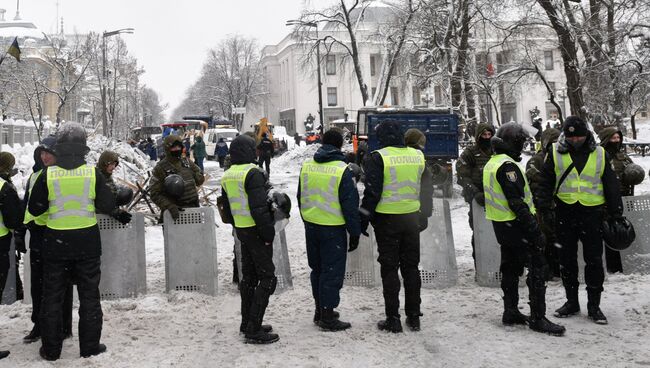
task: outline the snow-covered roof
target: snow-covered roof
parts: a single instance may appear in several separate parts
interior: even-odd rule
[[[37,28],[35,24],[31,22],[23,20],[7,20],[3,21],[0,21],[0,38],[12,38],[16,37],[21,38],[25,38],[44,39],[45,37],[42,31]]]

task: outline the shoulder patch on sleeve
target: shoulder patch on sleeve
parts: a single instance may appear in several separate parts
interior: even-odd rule
[[[517,175],[516,171],[512,170],[513,171],[508,171],[507,170],[506,175],[509,181],[514,182],[518,181],[517,180]]]

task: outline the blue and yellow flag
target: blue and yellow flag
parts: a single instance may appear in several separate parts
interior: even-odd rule
[[[16,37],[9,48],[7,52],[7,54],[13,56],[18,62],[22,61],[20,59],[21,51],[18,44],[17,37]]]

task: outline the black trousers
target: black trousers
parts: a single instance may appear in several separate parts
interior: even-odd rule
[[[79,297],[79,323],[78,332],[81,355],[90,355],[97,350],[101,335],[103,320],[103,315],[100,302],[99,286],[101,275],[100,269],[101,261],[100,257],[78,260],[67,260],[43,259],[43,295],[40,319],[43,347],[47,355],[54,357],[59,357],[62,349],[63,333],[63,307],[67,288],[74,282],[77,286]]]
[[[259,163],[260,168],[263,168],[263,165],[265,165],[267,174],[270,174],[270,168],[271,156],[269,155],[263,155],[259,157],[258,165]]]
[[[266,245],[258,234],[256,226],[249,228],[236,228],[236,234],[241,243],[241,249],[242,279],[239,284],[241,303],[242,325],[247,326],[247,331],[252,333],[256,332],[260,329],[266,309],[268,305],[270,295],[274,293],[277,283],[273,261],[273,249],[272,245]]]
[[[504,309],[517,309],[519,297],[518,290],[519,279],[523,274],[524,268],[528,268],[526,282],[529,289],[529,297],[531,313],[536,318],[544,317],[546,308],[545,299],[545,288],[544,269],[546,264],[543,249],[536,249],[531,241],[526,241],[526,236],[516,221],[493,222],[493,226],[497,240],[500,246],[501,255],[500,270],[502,275],[501,286],[504,296]]]
[[[312,292],[316,305],[323,308],[337,308],[340,302],[340,291],[344,282],[347,253],[347,235],[345,226],[324,226],[315,224],[308,222],[304,222],[308,263],[311,269],[310,277]]]
[[[398,271],[402,274],[405,292],[405,311],[407,316],[420,316],[420,299],[421,280],[419,270],[420,248],[419,216],[417,212],[403,215],[392,215],[376,213],[372,222],[378,245],[379,259],[385,305],[385,312],[387,317],[399,317],[400,300],[399,302],[400,284]]]
[[[601,232],[602,208],[598,207],[587,207],[579,205],[569,208],[565,206],[558,206],[556,210],[557,222],[557,242],[561,245],[560,252],[561,275],[564,286],[567,290],[577,290],[579,285],[578,278],[578,264],[577,259],[578,241],[582,242],[585,265],[585,282],[588,291],[599,293],[603,291],[604,273],[602,256],[603,250],[603,244]]]
[[[36,327],[40,327],[40,315],[42,303],[43,289],[43,262],[40,250],[31,247],[34,236],[30,235],[30,264],[31,286],[30,288],[32,300],[32,310],[31,319]],[[69,284],[66,289],[62,309],[62,325],[64,336],[72,333],[72,320],[73,298],[73,285]]]
[[[0,300],[6,284],[10,267],[9,250],[0,249]]]

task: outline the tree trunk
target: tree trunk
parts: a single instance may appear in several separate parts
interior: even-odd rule
[[[352,55],[351,55],[355,72],[362,97],[362,101],[364,107],[369,99],[368,92],[368,88],[365,82],[364,78],[360,64],[358,47],[356,38],[351,20],[349,11],[343,0],[341,0],[341,8],[343,11],[346,23],[346,28],[349,34],[351,47]]]
[[[462,6],[462,23],[460,31],[460,42],[457,53],[458,55],[456,66],[451,78],[451,87],[452,107],[461,109],[462,97],[462,83],[467,61],[467,51],[469,47],[468,36],[469,38],[469,24],[471,19],[469,13],[470,0],[464,0]]]

